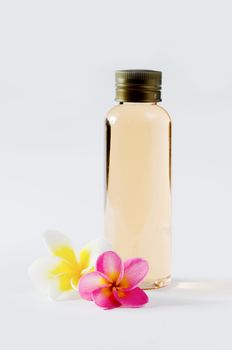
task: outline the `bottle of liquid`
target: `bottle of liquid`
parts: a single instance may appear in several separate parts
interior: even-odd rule
[[[161,101],[161,72],[148,70],[121,70],[116,72],[116,99],[119,103],[108,112],[106,119],[106,182],[105,211],[105,236],[112,245],[112,249],[124,259],[135,257],[145,258],[149,264],[149,272],[142,286],[145,290],[162,287],[168,285],[170,281],[170,266],[171,244],[170,226],[171,192],[171,122],[168,113],[157,103]]]

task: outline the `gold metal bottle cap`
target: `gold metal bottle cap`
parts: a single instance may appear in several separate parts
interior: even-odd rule
[[[115,100],[121,102],[157,102],[161,101],[161,92],[162,72],[158,71],[148,70],[119,70],[115,72],[116,88],[116,95]]]

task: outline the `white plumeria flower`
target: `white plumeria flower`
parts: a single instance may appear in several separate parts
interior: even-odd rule
[[[47,231],[44,235],[44,242],[52,255],[47,257],[42,257],[36,260],[29,268],[29,275],[34,284],[46,295],[53,300],[64,300],[77,297],[77,288],[80,277],[89,272],[93,271],[97,257],[105,251],[110,249],[109,243],[102,238],[92,241],[80,250],[79,254],[75,253],[67,236],[57,231]]]

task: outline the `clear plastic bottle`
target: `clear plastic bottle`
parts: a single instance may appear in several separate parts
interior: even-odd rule
[[[171,122],[168,113],[156,103],[161,101],[160,95],[161,83],[161,72],[154,71],[128,70],[116,72],[116,99],[120,103],[109,111],[106,120],[106,186],[105,209],[105,235],[112,245],[113,249],[124,259],[135,257],[142,257],[148,260],[149,266],[149,272],[142,286],[145,290],[166,286],[170,281],[171,236],[170,232],[171,202]]]

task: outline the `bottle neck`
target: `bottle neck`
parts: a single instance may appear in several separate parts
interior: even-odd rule
[[[156,101],[150,102],[125,102],[121,101],[120,100],[119,105],[157,105],[157,102]]]

